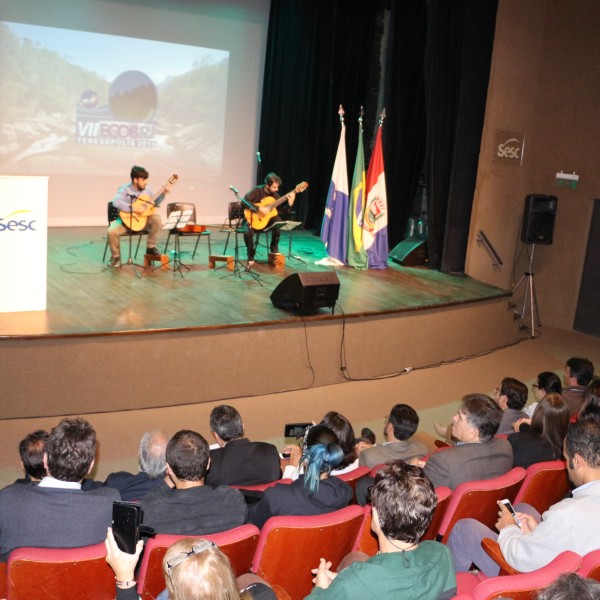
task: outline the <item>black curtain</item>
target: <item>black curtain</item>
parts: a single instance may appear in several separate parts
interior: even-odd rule
[[[298,197],[297,210],[306,227],[319,232],[339,136],[338,106],[343,103],[346,113],[348,171],[351,178],[357,143],[357,120],[360,108],[364,106],[365,157],[368,162],[380,111],[384,103],[387,115],[382,133],[388,195],[388,234],[391,248],[402,239],[408,217],[413,210],[420,174],[426,174],[430,231],[429,248],[431,267],[441,268],[444,255],[452,271],[460,270],[464,259],[475,180],[497,0],[375,0],[272,0],[266,58],[259,146],[264,174],[272,169],[282,175],[286,192],[302,180],[310,181],[309,191]]]

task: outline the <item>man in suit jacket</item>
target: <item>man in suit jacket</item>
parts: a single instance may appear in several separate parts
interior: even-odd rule
[[[135,474],[122,471],[109,474],[103,485],[119,490],[123,501],[134,501],[141,500],[147,493],[164,479],[166,471],[165,453],[169,437],[162,431],[146,432],[142,437],[138,454],[139,472]]]
[[[113,501],[121,499],[118,491],[108,488],[102,488],[87,492],[82,491],[81,482],[93,467],[96,449],[96,433],[88,422],[82,419],[63,419],[51,432],[46,443],[44,458],[47,474],[38,485],[11,485],[0,491],[0,561],[6,561],[10,552],[19,547],[71,548],[95,544],[105,539],[107,527],[111,525]]]
[[[421,463],[425,472],[435,487],[444,486],[454,489],[463,482],[484,479],[488,479],[502,475],[509,471],[513,465],[512,449],[509,442],[503,438],[494,438],[502,418],[502,410],[489,396],[482,394],[469,394],[463,397],[461,407],[452,422],[452,434],[458,441],[456,445],[433,453],[426,463]]]
[[[266,483],[277,480],[281,477],[280,459],[277,449],[274,445],[263,442],[252,442],[244,437],[244,427],[240,414],[233,406],[222,405],[212,409],[210,417],[210,427],[214,437],[220,447],[211,451],[210,456],[211,460],[210,467],[206,479],[206,483],[213,486],[224,485],[252,485]]]

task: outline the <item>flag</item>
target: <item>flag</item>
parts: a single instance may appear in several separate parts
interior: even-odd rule
[[[368,258],[368,267],[375,269],[387,269],[388,252],[387,209],[387,198],[381,137],[382,131],[382,119],[380,119],[375,144],[366,176],[366,203],[363,221],[363,242]]]
[[[359,135],[357,152],[352,182],[352,188],[348,218],[348,232],[349,230],[347,261],[349,266],[359,269],[366,269],[368,265],[367,262],[367,256],[363,244],[363,236],[362,232],[365,188],[365,172],[363,139],[362,116],[359,119]]]
[[[345,126],[341,118],[341,133],[332,175],[332,179],[329,188],[321,233],[321,237],[326,249],[328,258],[320,262],[337,266],[342,266],[346,264],[347,236],[348,188],[348,181],[345,142]]]

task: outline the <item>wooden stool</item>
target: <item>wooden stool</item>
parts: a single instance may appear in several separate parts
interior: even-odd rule
[[[209,269],[215,269],[215,264],[218,262],[226,262],[228,270],[233,271],[235,267],[234,264],[234,257],[230,255],[209,255]]]
[[[277,268],[285,268],[285,255],[281,253],[274,253],[270,252],[268,255],[268,264]]]
[[[144,267],[147,268],[151,267],[153,262],[160,261],[161,263],[161,270],[168,270],[169,266],[169,256],[165,254],[158,255],[150,254],[144,254]]]

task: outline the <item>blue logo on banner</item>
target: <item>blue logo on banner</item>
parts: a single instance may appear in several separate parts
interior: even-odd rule
[[[27,218],[22,218],[16,217],[16,214],[20,216],[27,213],[31,214],[32,210],[17,210],[4,217],[0,217],[0,232],[9,231],[36,231],[36,225],[37,221],[35,219]]]

